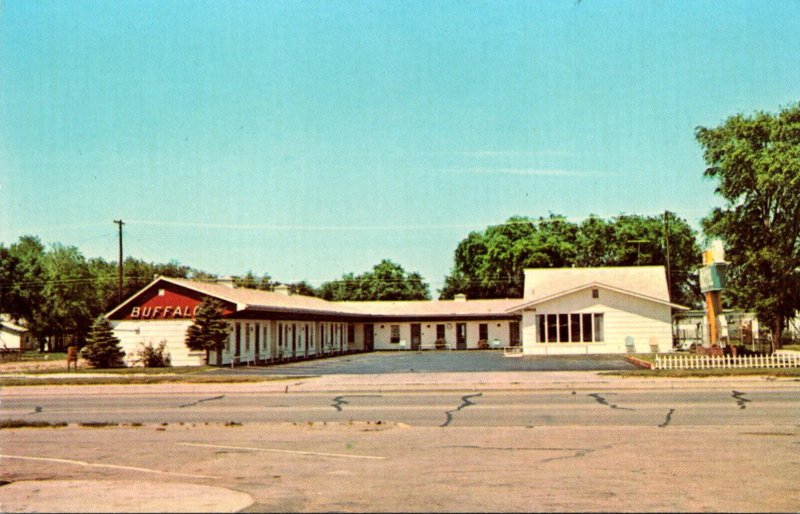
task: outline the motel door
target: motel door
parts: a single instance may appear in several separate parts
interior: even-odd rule
[[[374,351],[374,324],[366,324],[363,326],[364,344],[364,351]]]
[[[509,346],[520,346],[520,326],[519,322],[514,321],[509,323]]]
[[[242,328],[241,323],[236,323],[235,328],[235,338],[234,353],[234,357],[239,357],[241,348],[241,334]]]
[[[466,323],[456,323],[456,350],[467,350],[466,335]]]
[[[411,350],[419,350],[421,343],[421,325],[417,323],[411,325]]]

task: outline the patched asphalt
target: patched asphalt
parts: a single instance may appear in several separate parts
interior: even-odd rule
[[[528,356],[507,357],[500,351],[379,351],[369,353],[345,355],[263,366],[238,366],[234,368],[227,367],[209,371],[213,374],[241,373],[276,375],[364,375],[410,373],[533,371],[605,371],[638,369],[636,365],[626,360],[623,355]]]

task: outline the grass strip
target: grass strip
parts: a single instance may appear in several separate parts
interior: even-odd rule
[[[666,369],[650,370],[646,369],[626,370],[617,370],[600,372],[601,375],[611,375],[627,377],[668,378],[691,378],[751,376],[778,377],[789,377],[800,378],[800,368],[733,368],[729,369],[721,368],[712,368],[708,369]]]
[[[21,386],[58,385],[127,385],[175,383],[203,384],[208,383],[249,383],[273,381],[292,380],[311,378],[307,376],[229,375],[171,375],[129,376],[117,376],[85,377],[78,376],[61,378],[49,377],[38,378],[9,376],[0,378],[0,387]]]

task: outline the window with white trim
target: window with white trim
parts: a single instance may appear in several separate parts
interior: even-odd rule
[[[553,343],[604,342],[604,313],[559,313],[557,314],[537,314],[536,318],[537,336],[537,342],[542,343],[548,342]]]

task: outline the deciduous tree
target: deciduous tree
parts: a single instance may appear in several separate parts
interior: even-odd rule
[[[327,300],[340,301],[412,300],[425,300],[430,298],[428,286],[418,272],[406,272],[400,265],[385,258],[368,272],[355,276],[351,273],[343,275],[341,279],[324,283],[319,287],[319,295]]]
[[[800,102],[775,114],[759,112],[749,116],[738,114],[730,117],[717,127],[696,129],[696,137],[703,148],[707,167],[704,174],[717,182],[716,192],[725,200],[725,206],[715,209],[702,221],[706,236],[722,238],[726,246],[726,258],[731,264],[731,291],[742,307],[754,309],[761,322],[770,326],[774,349],[780,347],[782,333],[788,320],[795,316],[800,308]]]

